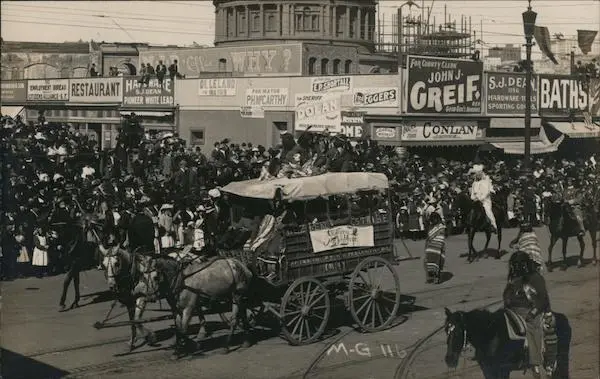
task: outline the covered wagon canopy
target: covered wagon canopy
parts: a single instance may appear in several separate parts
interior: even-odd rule
[[[304,200],[338,194],[355,193],[361,191],[365,191],[384,190],[388,188],[388,179],[384,174],[375,173],[349,172],[347,173],[327,173],[321,175],[290,179],[285,178],[266,180],[260,180],[256,179],[231,183],[222,188],[222,191],[228,193],[243,197],[263,199],[273,199],[278,188],[282,189],[282,198],[285,200]]]

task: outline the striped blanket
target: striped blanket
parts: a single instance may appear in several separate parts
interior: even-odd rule
[[[426,272],[441,272],[443,269],[445,261],[445,239],[446,229],[444,224],[440,223],[431,227],[428,233],[425,248],[425,257],[424,264]]]

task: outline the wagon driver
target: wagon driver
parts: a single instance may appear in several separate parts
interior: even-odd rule
[[[471,198],[472,200],[481,202],[487,217],[492,225],[492,232],[497,233],[497,224],[492,209],[491,193],[494,192],[491,178],[483,171],[483,165],[476,164],[470,171],[474,174],[475,179],[471,188]]]

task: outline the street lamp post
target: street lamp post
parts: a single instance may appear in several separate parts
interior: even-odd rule
[[[524,139],[524,154],[523,169],[528,172],[530,168],[531,142],[531,119],[532,73],[532,63],[531,58],[533,42],[532,43],[533,38],[537,13],[531,10],[531,0],[529,0],[528,10],[522,13],[526,43],[526,93],[525,116]]]

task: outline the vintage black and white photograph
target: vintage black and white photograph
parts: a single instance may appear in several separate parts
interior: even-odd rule
[[[117,378],[284,379],[600,379],[600,25],[600,0],[315,0],[49,1],[1,0],[0,251],[0,379]]]

